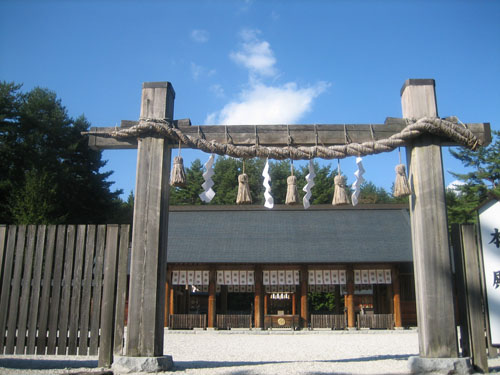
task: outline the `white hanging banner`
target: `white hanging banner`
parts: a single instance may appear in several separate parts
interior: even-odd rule
[[[309,172],[305,177],[307,184],[303,187],[303,191],[307,193],[305,195],[303,198],[303,203],[304,209],[308,209],[310,206],[310,199],[312,194],[311,191],[315,184],[314,179],[316,177],[314,169],[313,160],[309,160]]]
[[[360,190],[361,184],[365,181],[362,175],[366,172],[365,171],[363,167],[362,160],[361,156],[356,158],[356,163],[358,168],[354,174],[355,174],[356,180],[352,185],[352,189],[353,187],[354,191],[351,197],[352,205],[355,206],[358,204],[358,199],[360,194]]]
[[[208,203],[215,197],[215,193],[211,187],[215,184],[211,178],[214,173],[213,169],[214,159],[214,154],[211,154],[208,160],[204,165],[206,171],[202,174],[205,181],[202,185],[204,191],[199,195],[200,199],[206,203]]]
[[[377,272],[377,283],[380,284],[384,284],[386,283],[384,274],[384,270],[379,269],[379,270],[375,271]]]
[[[270,183],[271,179],[269,173],[269,162],[266,158],[266,162],[262,175],[264,177],[263,186],[265,187],[264,196],[265,200],[264,205],[267,208],[272,209],[274,205],[274,201],[272,196],[271,195],[271,188]]]
[[[479,209],[479,218],[484,268],[489,321],[491,341],[494,346],[500,346],[500,201],[496,200],[492,200]]]

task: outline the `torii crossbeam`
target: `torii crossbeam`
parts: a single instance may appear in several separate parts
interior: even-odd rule
[[[163,355],[163,333],[169,199],[169,181],[171,162],[171,149],[177,147],[178,143],[161,136],[149,134],[132,138],[117,139],[106,136],[117,128],[92,128],[89,138],[89,146],[96,149],[123,149],[138,148],[135,203],[134,210],[127,340],[127,357],[159,357]],[[410,207],[419,332],[420,358],[458,358],[458,353],[450,263],[441,146],[457,144],[449,139],[426,134],[406,142],[409,178],[413,193],[410,199]],[[407,119],[438,118],[435,91],[435,82],[431,79],[411,79],[406,81],[401,90],[403,119],[388,118],[384,124],[294,125],[192,126],[189,120],[173,120],[175,92],[170,82],[152,82],[143,84],[140,118],[169,122],[185,134],[211,141],[244,146],[288,146],[291,140],[296,146],[335,145],[369,142],[387,138],[403,130],[408,124]],[[477,139],[479,144],[486,145],[491,141],[490,127],[488,123],[464,124]],[[120,129],[127,129],[139,123],[132,121],[122,121]]]

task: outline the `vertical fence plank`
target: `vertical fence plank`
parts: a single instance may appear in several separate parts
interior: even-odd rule
[[[43,270],[43,276],[42,274],[43,282],[40,300],[39,322],[38,329],[38,334],[36,354],[45,354],[47,339],[47,332],[49,316],[48,314],[49,310],[51,285],[52,279],[52,268],[54,256],[56,232],[56,225],[50,225],[47,229],[47,240],[42,264]]]
[[[108,367],[112,364],[113,351],[113,339],[114,317],[116,268],[118,248],[118,239],[119,229],[117,225],[108,225],[106,240],[106,246],[104,262],[104,275],[102,303],[101,320],[101,333],[99,351],[98,366],[103,367]]]
[[[54,265],[52,291],[52,297],[50,302],[49,323],[49,331],[47,347],[47,354],[51,355],[56,353],[57,335],[58,330],[59,312],[63,268],[64,262],[64,255],[66,232],[66,225],[57,225],[57,232],[56,251],[54,261]]]
[[[9,226],[8,231],[8,235],[5,255],[5,259],[3,263],[4,268],[1,294],[0,301],[0,354],[4,353],[7,317],[9,310],[9,304],[11,288],[12,266],[13,266],[16,238],[17,226]]]
[[[45,249],[45,245],[46,225],[39,225],[37,232],[37,239],[34,257],[33,275],[32,282],[28,323],[28,333],[26,354],[35,354],[35,349],[38,321],[38,312],[40,296],[41,280],[43,260]]]
[[[116,355],[123,355],[123,340],[125,316],[125,306],[127,286],[127,279],[129,247],[129,233],[130,225],[122,225],[120,229],[120,239],[118,261],[118,265],[116,285],[116,309],[114,335],[114,348],[113,353]]]
[[[68,352],[69,355],[77,355],[78,334],[79,324],[80,303],[82,280],[83,262],[85,242],[86,226],[84,225],[78,225],[77,229],[76,248],[75,250],[74,265],[71,299],[69,329]]]
[[[92,285],[92,277],[94,254],[95,245],[96,225],[88,225],[87,230],[87,235],[85,249],[85,261],[83,275],[83,281],[81,305],[80,318],[80,338],[78,354],[81,355],[87,355],[88,351],[88,343],[90,315],[90,304]]]
[[[470,319],[469,324],[472,360],[474,366],[483,373],[488,373],[488,361],[486,353],[485,326],[484,316],[482,308],[482,298],[479,263],[478,258],[479,253],[476,235],[474,225],[461,225],[466,283],[467,291],[467,306]]]
[[[69,309],[70,305],[72,278],[73,264],[75,245],[75,226],[70,224],[67,228],[67,232],[65,252],[63,280],[59,319],[59,333],[57,350],[57,354],[66,354],[67,339],[68,333]]]
[[[16,328],[19,304],[19,296],[20,292],[23,262],[26,231],[26,225],[20,225],[18,231],[14,267],[14,272],[12,282],[12,287],[8,315],[9,313],[7,329],[7,338],[5,350],[6,354],[14,354],[14,350],[16,334]]]
[[[98,353],[99,339],[99,333],[101,310],[102,282],[102,277],[105,241],[106,229],[106,225],[98,225],[97,236],[95,260],[95,264],[94,283],[92,296],[90,342],[89,355],[95,355]]]
[[[2,274],[4,257],[6,245],[5,243],[7,231],[7,229],[6,225],[0,225],[0,290],[1,292],[2,280]]]
[[[23,264],[23,271],[24,269],[21,286],[22,285],[17,328],[18,329],[17,334],[16,347],[15,354],[24,354],[25,348],[27,324],[28,312],[30,308],[29,303],[29,299],[31,290],[31,286],[33,265],[33,259],[36,237],[36,225],[28,225],[28,231],[27,242]]]

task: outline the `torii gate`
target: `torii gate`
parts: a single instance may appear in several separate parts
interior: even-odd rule
[[[137,357],[138,362],[163,358],[164,312],[169,201],[169,182],[171,163],[171,149],[178,145],[165,137],[148,134],[133,138],[119,139],[104,136],[115,128],[92,128],[89,137],[89,146],[96,149],[121,149],[138,148],[129,296],[128,324],[126,357]],[[441,146],[456,143],[427,133],[406,143],[409,178],[413,193],[410,199],[410,209],[419,335],[419,359],[436,358],[459,360],[454,315],[454,308],[446,211]],[[257,131],[259,146],[286,146],[283,141],[289,134],[293,134],[294,144],[305,146],[317,145],[318,133],[323,146],[345,145],[347,131],[351,141],[360,143],[373,140],[375,134],[377,139],[386,138],[401,131],[408,124],[404,119],[390,119],[383,125],[289,125],[230,126],[232,144],[246,146],[255,146]],[[227,126],[190,126],[190,120],[173,120],[175,92],[170,82],[149,82],[143,83],[140,118],[169,122],[186,134],[196,135],[200,134],[208,141],[224,142],[227,138]],[[434,79],[408,79],[401,89],[402,110],[404,118],[438,117]],[[491,140],[489,123],[475,123],[465,125],[477,138],[482,145],[487,145]],[[139,123],[132,121],[122,121],[121,128],[128,128]],[[209,309],[216,309],[213,302]]]

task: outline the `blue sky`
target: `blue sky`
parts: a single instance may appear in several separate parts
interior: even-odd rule
[[[54,90],[72,116],[85,115],[93,126],[114,126],[122,120],[138,120],[142,81],[171,81],[176,92],[175,119],[190,118],[193,124],[236,123],[383,123],[386,117],[401,117],[400,89],[407,78],[435,78],[440,117],[455,115],[463,122],[490,122],[493,129],[500,130],[500,1],[297,1],[223,1],[4,1],[0,1],[0,79],[24,84],[24,91],[39,86]],[[135,185],[136,152],[130,150],[104,151],[107,168],[115,171],[111,178],[126,197]],[[364,157],[365,179],[389,190],[394,180],[394,168],[398,161],[397,152]],[[463,172],[464,168],[443,149],[446,184],[454,180],[447,171]],[[354,157],[341,161],[342,169],[352,184],[356,167]],[[186,166],[197,157],[204,163],[209,156],[199,151],[182,150]]]

